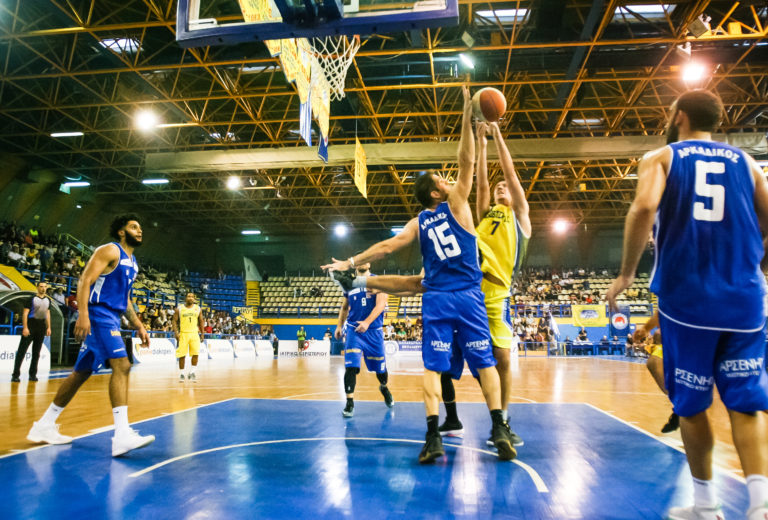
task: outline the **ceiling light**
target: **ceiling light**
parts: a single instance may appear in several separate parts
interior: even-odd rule
[[[63,183],[63,186],[66,187],[70,188],[77,187],[86,187],[90,186],[90,182],[86,181],[69,181],[71,182],[67,182]]]
[[[478,20],[478,22],[486,25],[490,23],[496,23],[496,19],[503,24],[508,23],[512,23],[523,20],[528,13],[528,9],[522,8],[520,9],[505,9],[483,10],[479,10],[475,11],[475,15],[486,20]]]
[[[703,64],[691,61],[684,66],[682,70],[682,78],[685,83],[694,83],[698,82],[702,80],[706,74],[706,68]]]
[[[147,178],[149,179],[144,179],[143,178],[142,183],[146,185],[152,185],[167,184],[170,182],[168,179],[162,178]]]
[[[149,131],[155,128],[159,124],[159,119],[157,115],[153,112],[149,110],[142,110],[137,112],[134,118],[134,121],[137,129],[141,131]]]
[[[634,13],[644,15],[664,15],[670,8],[669,4],[632,4],[621,7],[617,7],[614,14],[622,14],[623,11],[631,11]]]
[[[231,190],[237,190],[241,185],[241,179],[237,176],[231,176],[227,179],[226,183],[226,187]]]
[[[50,136],[54,138],[67,137],[77,137],[82,136],[85,134],[82,132],[77,131],[73,131],[71,132],[55,132],[50,134]]]
[[[244,230],[240,232],[243,235],[260,235],[262,232],[259,230]]]
[[[603,118],[575,118],[571,120],[571,124],[581,126],[597,126],[603,124]]]
[[[134,38],[104,38],[98,43],[103,47],[117,53],[134,53],[140,49],[140,44],[138,40]]]
[[[76,207],[77,209],[81,209],[82,207],[82,205],[81,204],[77,204]]]
[[[553,222],[552,229],[557,234],[563,234],[567,231],[569,227],[569,223],[565,220],[561,219],[558,219]]]
[[[458,56],[461,61],[464,65],[466,67],[472,69],[474,69],[475,66],[473,61],[470,55],[464,53],[460,53]]]
[[[334,228],[334,233],[336,237],[342,238],[348,235],[348,227],[344,224],[337,224]]]

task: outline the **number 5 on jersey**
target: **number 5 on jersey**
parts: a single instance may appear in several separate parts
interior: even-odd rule
[[[695,202],[693,208],[693,218],[701,221],[718,222],[722,221],[724,216],[725,194],[725,187],[718,184],[711,184],[707,182],[707,174],[721,174],[725,173],[725,164],[722,162],[709,162],[696,160],[695,165],[695,193],[699,196],[711,199],[711,209],[707,208],[703,202]]]
[[[461,254],[461,249],[454,235],[450,233],[446,235],[446,231],[449,230],[449,222],[444,222],[438,226],[429,229],[427,233],[434,245],[436,253],[441,261],[445,261],[448,258],[455,257]]]

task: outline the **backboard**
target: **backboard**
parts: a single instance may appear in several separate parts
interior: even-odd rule
[[[177,40],[182,47],[195,47],[292,38],[307,38],[337,35],[370,35],[454,25],[458,24],[458,0],[425,0],[413,2],[398,2],[394,0],[179,0],[177,14]]]

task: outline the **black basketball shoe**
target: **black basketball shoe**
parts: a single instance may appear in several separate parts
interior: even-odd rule
[[[341,271],[335,270],[330,272],[330,276],[337,284],[341,286],[343,290],[348,292],[354,288],[355,272],[351,269],[345,271]]]
[[[384,385],[380,385],[379,389],[384,398],[385,403],[388,408],[392,408],[394,404],[394,400],[392,395],[388,387]]]
[[[354,413],[354,405],[352,402],[348,402],[342,412],[343,417],[348,418],[353,417]]]
[[[419,455],[419,463],[425,464],[434,462],[434,460],[444,455],[445,453],[442,443],[441,437],[439,433],[426,433],[426,441]]]
[[[676,413],[672,413],[669,418],[667,423],[665,424],[661,430],[662,433],[670,433],[677,430],[680,426],[679,417]]]
[[[450,421],[446,419],[443,424],[439,426],[438,430],[442,436],[453,437],[463,437],[464,430],[463,425],[459,420],[454,421]]]
[[[493,426],[492,431],[491,438],[495,447],[497,448],[499,459],[505,461],[512,460],[518,455],[513,445],[513,438],[508,423],[504,422]]]

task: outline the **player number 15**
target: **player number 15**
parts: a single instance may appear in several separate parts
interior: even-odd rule
[[[450,233],[446,234],[445,232],[449,229],[449,222],[444,222],[438,226],[429,229],[427,235],[432,240],[436,253],[441,261],[460,255],[461,251],[460,247],[454,235]]]

